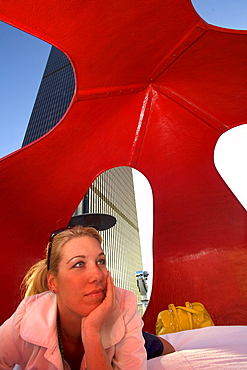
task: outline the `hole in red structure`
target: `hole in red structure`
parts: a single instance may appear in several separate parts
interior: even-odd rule
[[[103,238],[103,247],[107,256],[108,267],[112,274],[115,284],[121,288],[128,289],[134,292],[138,297],[140,313],[143,314],[147,306],[150,296],[152,287],[153,267],[152,241],[153,231],[153,202],[152,191],[149,183],[145,176],[138,171],[128,167],[116,167],[106,171],[97,177],[76,209],[74,216],[87,213],[96,213],[114,216],[117,220],[116,225],[109,229],[101,231]]]
[[[229,130],[223,134],[222,134],[217,143],[215,149],[214,157],[215,165],[219,173],[228,186],[235,195],[239,201],[245,208],[247,211],[247,172],[246,168],[247,148],[247,123]]]
[[[246,17],[247,9],[247,1],[229,0],[192,0],[192,4],[199,15],[208,23],[219,27],[232,29],[243,30],[247,30],[247,21]]]
[[[1,65],[2,76],[1,79],[1,113],[0,157],[5,156],[38,139],[52,129],[60,120],[66,112],[74,94],[75,86],[75,81],[73,68],[68,58],[64,53],[47,43],[41,40],[0,21],[1,45],[2,54]]]

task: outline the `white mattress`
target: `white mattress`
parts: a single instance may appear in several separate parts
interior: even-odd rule
[[[168,355],[155,358],[148,361],[148,370],[155,369],[155,370],[170,369],[178,370],[181,369],[230,369],[234,370],[241,369],[247,369],[247,326],[214,326],[201,329],[189,330],[171,334],[162,335],[162,337],[170,342],[177,352]]]

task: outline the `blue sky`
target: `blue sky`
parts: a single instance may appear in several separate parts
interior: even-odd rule
[[[0,36],[1,58],[0,79],[1,83],[0,88],[0,127],[1,131],[0,140],[0,158],[20,148],[31,112],[37,93],[49,53],[51,46],[46,43],[7,24],[0,22]]]
[[[0,79],[1,83],[0,90],[0,127],[1,131],[0,140],[0,158],[20,148],[35,99],[49,53],[50,49],[50,45],[34,37],[12,27],[0,21],[1,68],[0,69]],[[200,15],[209,23],[228,28],[247,29],[247,0],[193,0],[193,4]]]

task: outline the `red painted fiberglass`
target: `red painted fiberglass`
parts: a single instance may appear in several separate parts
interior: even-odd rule
[[[198,16],[189,0],[110,0],[106,1],[50,0],[0,0],[0,19],[61,49],[70,59],[74,67],[76,82],[75,94],[67,113],[54,129],[38,141],[0,160],[1,228],[1,268],[0,277],[2,302],[1,309],[1,322],[11,315],[20,299],[19,285],[26,270],[34,260],[41,256],[50,231],[66,224],[87,189],[98,175],[111,167],[128,166],[136,168],[146,176],[152,187],[154,199],[154,279],[151,300],[144,317],[146,330],[153,332],[157,314],[170,303],[183,304],[186,300],[203,302],[217,325],[247,324],[247,214],[215,169],[213,158],[215,145],[221,134],[233,127],[247,122],[246,92],[247,44],[247,32],[222,29],[209,25]]]

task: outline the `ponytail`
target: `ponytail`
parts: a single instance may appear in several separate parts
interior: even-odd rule
[[[38,294],[49,290],[47,282],[47,270],[46,259],[43,259],[31,267],[24,278],[22,282],[21,288],[23,292],[24,297],[29,297],[27,296]]]

